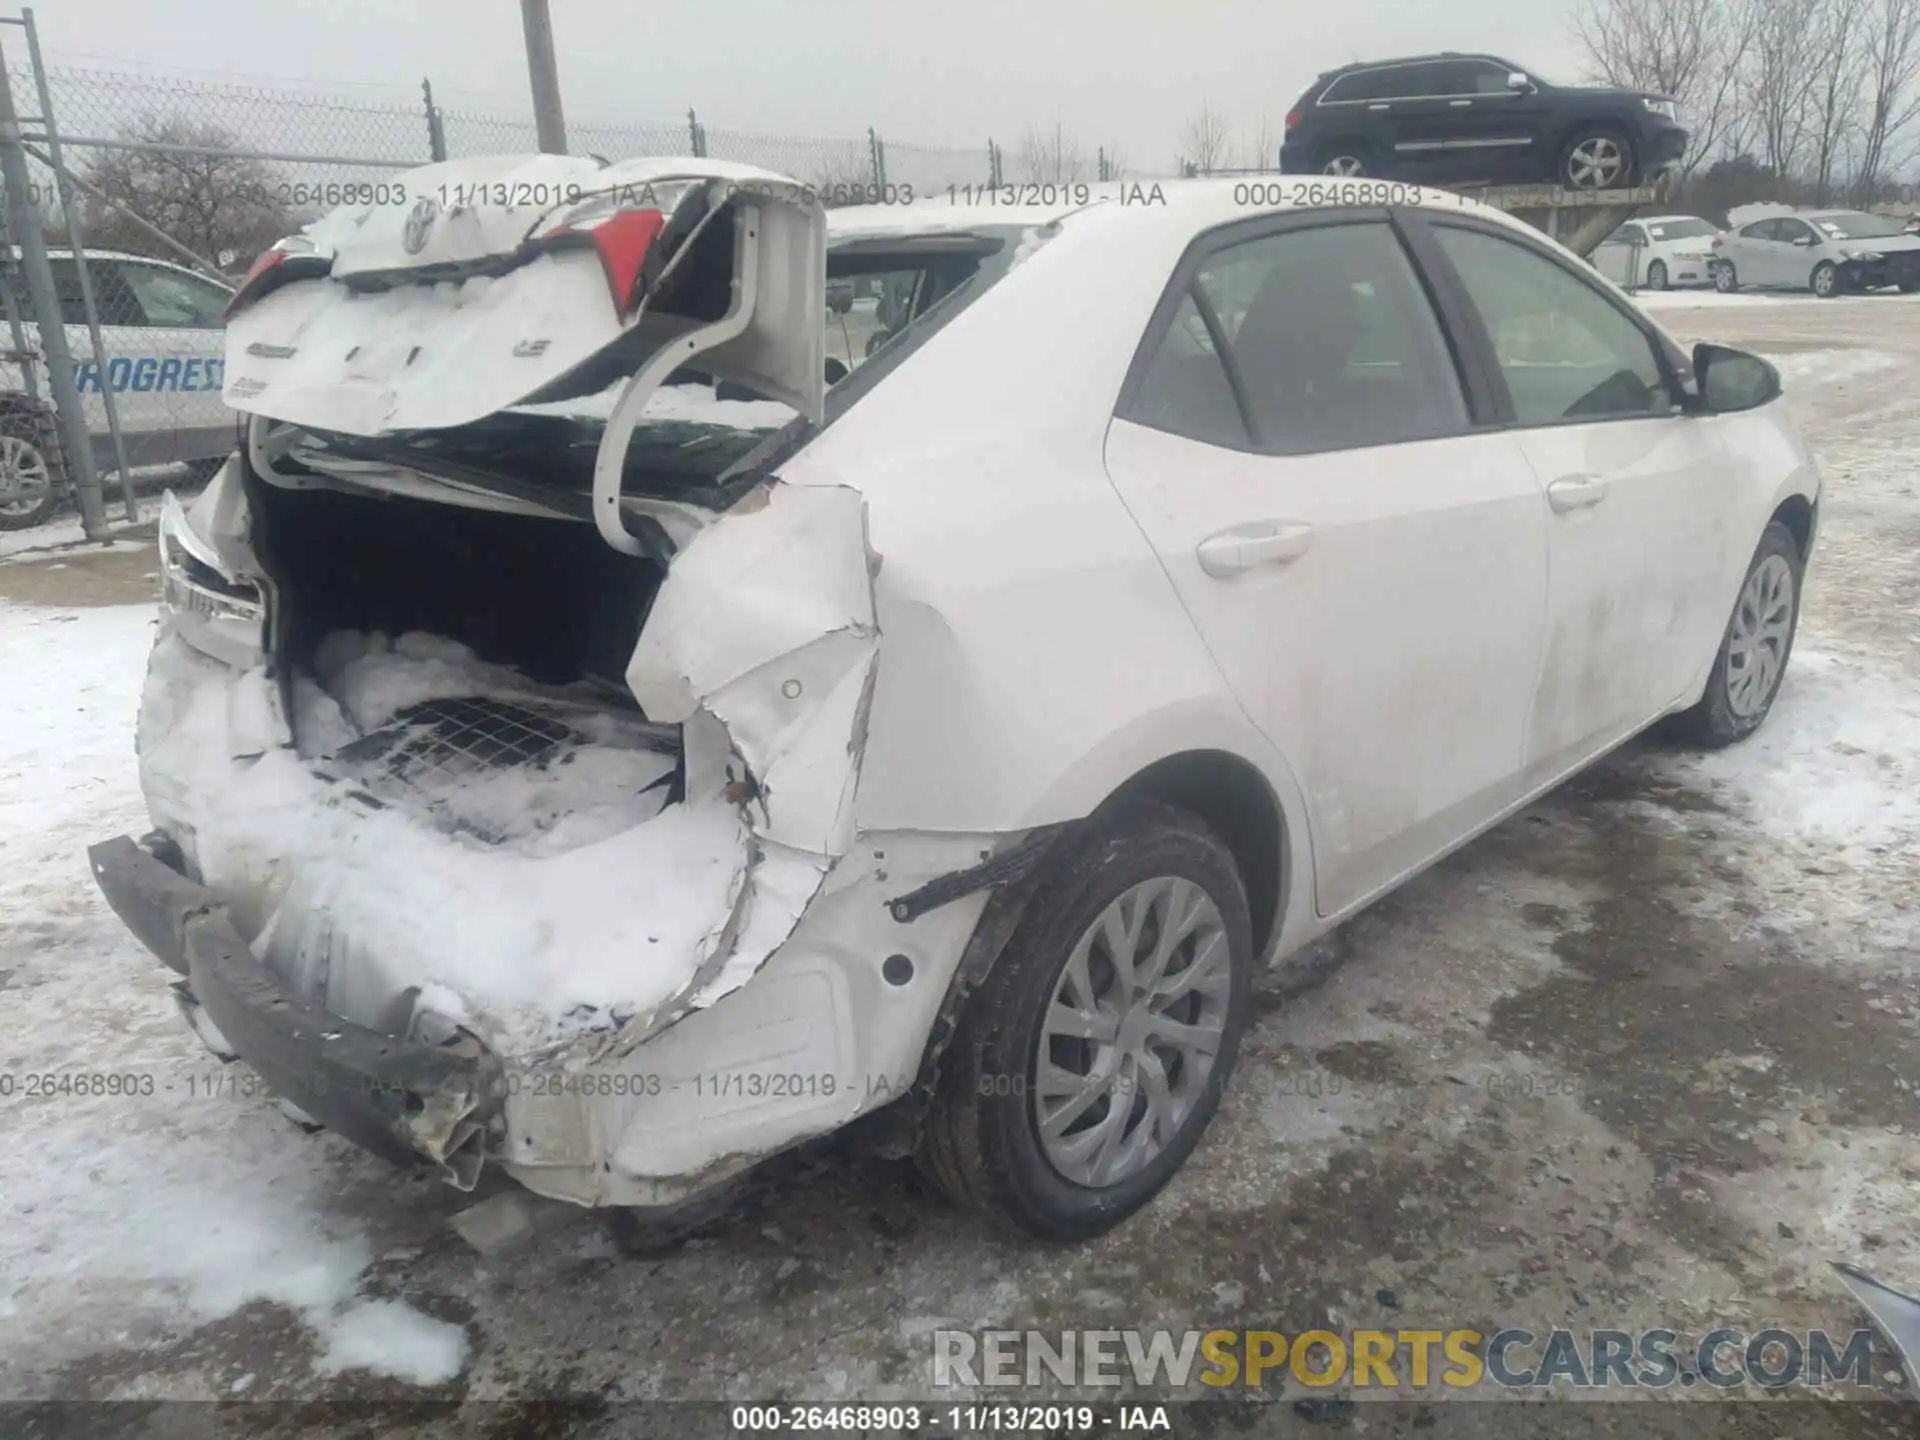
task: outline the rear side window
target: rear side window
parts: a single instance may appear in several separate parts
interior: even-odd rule
[[[1322,103],[1372,101],[1410,94],[1406,86],[1412,82],[1407,67],[1391,67],[1383,69],[1357,71],[1336,79],[1321,96]]]
[[[1771,218],[1746,225],[1738,232],[1745,238],[1764,240],[1771,240],[1777,238],[1779,222]]]
[[[1373,222],[1284,231],[1222,249],[1200,265],[1127,410],[1127,419],[1224,446],[1294,454],[1394,443],[1456,432],[1467,425],[1465,401],[1442,331],[1397,239],[1385,223]],[[1224,399],[1240,402],[1232,417],[1219,407]]]
[[[1649,337],[1601,291],[1528,246],[1476,230],[1441,224],[1434,231],[1485,324],[1519,424],[1530,425],[1668,414],[1673,402],[1664,371]]]
[[[163,268],[124,262],[120,270],[139,305],[145,325],[159,328],[219,328],[229,296],[227,292],[207,282]]]

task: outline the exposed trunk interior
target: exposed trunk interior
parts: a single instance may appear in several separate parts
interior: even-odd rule
[[[512,667],[542,685],[598,680],[624,690],[622,678],[663,571],[657,563],[610,550],[590,523],[513,515],[404,497],[370,497],[323,489],[283,489],[248,477],[256,550],[277,585],[275,646],[281,667],[307,668],[321,639],[333,631],[426,632],[466,644],[481,660]]]
[[[655,562],[614,552],[588,523],[513,515],[406,497],[376,498],[326,489],[284,489],[248,476],[254,549],[275,582],[272,652],[297,748],[317,770],[385,804],[397,804],[441,828],[490,845],[572,844],[645,822],[682,794],[679,727],[649,724],[624,683],[624,673],[664,570]]]

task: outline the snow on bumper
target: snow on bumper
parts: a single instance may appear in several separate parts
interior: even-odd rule
[[[903,923],[888,902],[936,878],[979,863],[1004,836],[855,835],[853,811],[878,645],[862,497],[846,487],[773,485],[700,532],[675,561],[657,597],[627,678],[652,720],[681,724],[686,798],[648,821],[552,854],[474,846],[401,806],[379,805],[294,752],[263,671],[237,671],[164,632],[154,655],[140,721],[141,772],[156,825],[181,845],[189,876],[166,880],[159,860],[119,841],[117,867],[95,867],[117,910],[188,982],[227,1041],[293,1103],[372,1148],[423,1155],[468,1185],[482,1152],[538,1191],[586,1203],[668,1204],[806,1135],[826,1132],[904,1092],[984,895],[972,895]],[[401,1106],[311,1102],[315,1079],[299,1070],[375,1055],[365,1036],[415,1055],[407,1074],[439,1077]],[[449,1048],[487,1070],[484,1095],[441,1073]],[[359,1083],[375,1097],[396,1092],[377,1067]],[[198,933],[211,958],[197,962],[187,935]]]

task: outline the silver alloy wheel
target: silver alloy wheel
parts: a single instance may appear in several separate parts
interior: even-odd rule
[[[1823,263],[1814,270],[1811,281],[1811,288],[1816,295],[1822,298],[1830,297],[1836,288],[1837,272],[1830,263]]]
[[[1745,720],[1764,709],[1779,681],[1794,618],[1794,576],[1788,561],[1773,553],[1755,567],[1741,593],[1728,637],[1726,675],[1728,707],[1735,716]]]
[[[1231,990],[1231,952],[1220,910],[1200,885],[1185,879],[1164,875],[1139,882],[1114,899],[1079,938],[1053,989],[1033,1061],[1034,1115],[1044,1156],[1065,1179],[1092,1188],[1105,1188],[1135,1175],[1175,1141],[1203,1095],[1222,1041]]]
[[[17,436],[0,434],[0,509],[15,514],[27,514],[44,504],[53,487],[45,458],[38,447]]]
[[[1655,260],[1649,265],[1647,273],[1647,288],[1656,291],[1663,291],[1668,288],[1669,278],[1667,269],[1663,261]]]
[[[1332,157],[1324,163],[1322,174],[1351,178],[1363,176],[1365,172],[1364,162],[1357,156],[1343,154]]]
[[[1597,190],[1609,188],[1618,181],[1625,168],[1626,157],[1622,146],[1609,136],[1600,135],[1591,137],[1579,143],[1569,153],[1566,167],[1568,179],[1576,188]]]
[[[1736,273],[1729,262],[1715,262],[1712,272],[1715,289],[1721,293],[1734,293],[1737,285]]]

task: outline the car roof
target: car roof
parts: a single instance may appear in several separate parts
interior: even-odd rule
[[[1511,64],[1506,59],[1487,52],[1444,51],[1382,59],[1353,62],[1321,73],[1318,79],[1331,79],[1337,76],[1364,70],[1438,61],[1464,59],[1488,60],[1503,64]]]

